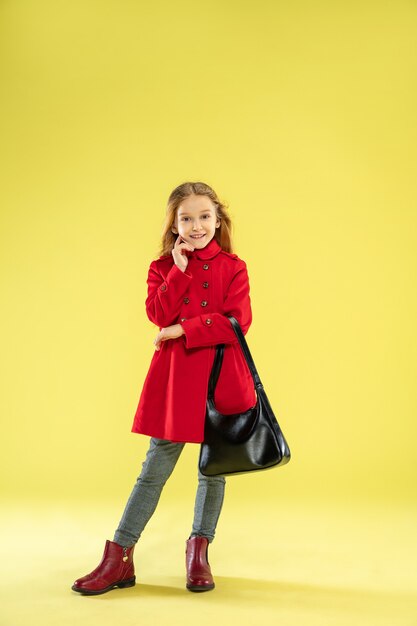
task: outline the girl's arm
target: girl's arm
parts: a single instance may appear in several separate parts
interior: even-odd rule
[[[246,263],[239,258],[239,268],[230,283],[224,305],[224,314],[218,313],[206,313],[190,318],[180,323],[183,329],[186,348],[192,348],[215,345],[221,343],[237,343],[238,339],[227,316],[235,316],[245,336],[252,322],[252,317],[249,280]]]
[[[149,320],[160,327],[166,327],[176,323],[183,303],[183,298],[189,287],[192,276],[188,269],[183,272],[174,264],[168,273],[165,279],[158,271],[156,261],[152,261],[149,268],[147,281],[148,287],[148,294],[145,303],[146,310]]]

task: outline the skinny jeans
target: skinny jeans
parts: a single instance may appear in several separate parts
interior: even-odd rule
[[[152,437],[140,474],[129,497],[117,529],[114,534],[113,541],[125,547],[129,547],[138,541],[147,523],[153,514],[158,504],[163,487],[171,474],[184,447],[185,442],[176,442]],[[219,516],[222,508],[226,481],[224,476],[206,477],[198,469],[198,485],[195,498],[194,515],[190,537],[198,535],[208,538],[209,544],[213,541]]]

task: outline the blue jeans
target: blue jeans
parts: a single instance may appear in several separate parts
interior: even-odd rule
[[[114,536],[113,541],[125,547],[131,546],[138,541],[147,523],[155,511],[164,485],[171,474],[186,442],[173,442],[152,437],[145,461],[142,464],[142,469],[126,505],[125,509]],[[190,537],[198,535],[207,537],[210,543],[214,540],[216,526],[222,507],[226,482],[224,476],[206,477],[198,470],[198,485],[195,502],[193,523]]]

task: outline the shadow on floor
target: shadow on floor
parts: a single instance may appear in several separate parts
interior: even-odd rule
[[[242,609],[256,607],[258,612],[264,609],[270,611],[275,609],[308,613],[329,614],[364,618],[367,614],[374,619],[380,617],[386,620],[391,619],[398,624],[399,617],[415,615],[417,625],[417,599],[414,594],[405,592],[380,591],[364,589],[343,588],[265,580],[215,576],[216,588],[211,591],[196,593],[188,591],[185,587],[185,580],[181,577],[171,577],[172,585],[157,585],[138,581],[134,588],[116,589],[98,596],[82,596],[74,591],[75,595],[97,601],[106,600],[117,602],[118,599],[130,597],[159,598],[181,598],[185,596],[198,598],[198,602],[208,603],[217,605],[238,603]]]

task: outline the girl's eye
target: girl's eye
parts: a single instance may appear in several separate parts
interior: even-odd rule
[[[210,214],[206,214],[201,217],[210,218]],[[180,220],[183,221],[185,221],[189,219],[188,217],[184,217]]]

